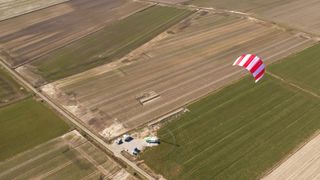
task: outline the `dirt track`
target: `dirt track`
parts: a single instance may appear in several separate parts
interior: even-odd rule
[[[10,65],[14,66],[28,62],[42,55],[62,46],[71,41],[78,39],[99,29],[118,19],[123,18],[131,14],[148,6],[147,4],[144,4],[127,0],[108,0],[110,1],[98,0],[93,1],[87,0],[76,0],[54,6],[28,14],[0,22],[0,44],[0,55],[4,57]]]
[[[170,4],[177,4],[186,2],[189,0],[144,0],[147,1],[152,2],[156,2]]]
[[[299,180],[303,179],[312,180],[320,179],[320,134],[313,139],[309,142],[297,152],[294,154],[287,160],[272,172],[268,175],[265,177],[261,179],[263,180]]]
[[[231,66],[232,62],[243,53],[256,53],[266,60],[275,60],[313,44],[311,40],[304,39],[271,27],[267,27],[250,20],[237,17],[209,14],[201,17],[198,13],[192,20],[181,23],[172,29],[166,37],[144,51],[140,51],[141,55],[131,58],[139,61],[127,66],[114,67],[107,65],[96,68],[75,76],[64,79],[48,85],[56,88],[55,90],[67,93],[74,104],[67,103],[65,97],[50,94],[56,98],[70,110],[88,124],[99,132],[106,128],[105,132],[117,131],[106,138],[110,138],[160,116],[199,98],[238,79],[246,73],[240,69]],[[159,98],[143,106],[135,99],[142,94],[149,91],[153,91],[159,94]]]

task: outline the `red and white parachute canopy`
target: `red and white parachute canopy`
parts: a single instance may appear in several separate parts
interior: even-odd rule
[[[237,58],[237,59],[233,64],[233,66],[237,65],[245,68],[253,75],[255,79],[255,83],[257,83],[263,76],[265,72],[265,65],[264,65],[262,60],[258,56],[250,54],[245,54]]]

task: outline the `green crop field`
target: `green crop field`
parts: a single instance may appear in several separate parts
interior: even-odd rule
[[[265,172],[273,167],[290,153],[294,151],[297,147],[316,132],[320,127],[320,101],[311,95],[270,76],[266,76],[262,81],[257,84],[252,83],[252,77],[244,79],[230,86],[215,94],[209,96],[187,107],[190,111],[181,116],[180,118],[165,125],[159,130],[158,135],[163,142],[157,147],[148,149],[141,157],[149,166],[169,179],[256,179],[262,176]]]
[[[22,87],[14,81],[2,67],[0,67],[0,106],[10,103],[10,102],[18,99],[24,97],[25,94],[26,96],[26,91],[23,89],[19,89]]]
[[[26,150],[37,145],[47,141],[55,137],[59,136],[68,131],[69,128],[67,124],[58,117],[55,113],[39,102],[37,102],[31,98],[29,98],[19,102],[6,106],[0,109],[0,160],[6,159],[18,153]]]
[[[320,95],[320,85],[319,81],[320,77],[320,44],[319,44],[305,50],[295,55],[289,57],[284,60],[277,63],[273,65],[269,68],[269,71],[287,80],[304,88],[312,91]]]
[[[99,31],[77,41],[67,46],[42,57],[33,63],[31,64],[37,68],[33,71],[39,74],[49,81],[56,80],[97,66],[111,61],[117,58],[119,58],[128,53],[137,47],[148,41],[171,26],[190,14],[190,11],[167,7],[162,7],[154,6],[143,11],[136,13],[105,28]]]

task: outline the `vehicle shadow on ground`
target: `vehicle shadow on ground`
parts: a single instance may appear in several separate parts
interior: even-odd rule
[[[163,140],[162,140],[159,142],[168,144],[178,147],[180,147],[180,145],[175,143]]]

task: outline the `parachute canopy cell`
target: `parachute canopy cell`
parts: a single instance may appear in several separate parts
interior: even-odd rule
[[[262,60],[262,59],[255,55],[251,54],[244,54],[236,59],[236,60],[233,64],[233,66],[237,65],[245,68],[252,74],[255,79],[255,83],[256,83],[264,76],[265,70],[265,66]]]

